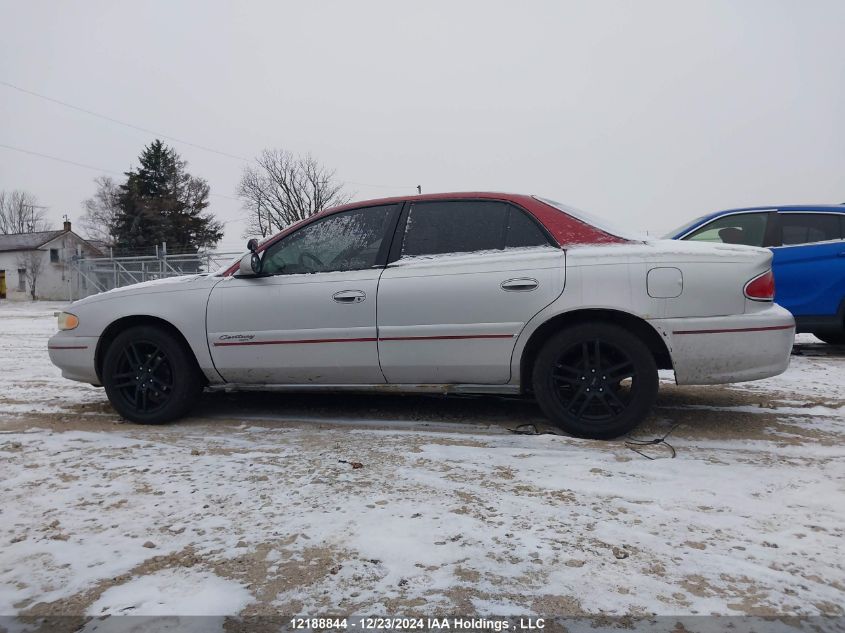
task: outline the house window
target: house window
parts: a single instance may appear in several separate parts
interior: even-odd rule
[[[59,261],[59,249],[50,249],[50,262],[53,263],[58,263]]]
[[[18,286],[17,290],[20,292],[26,292],[26,269],[22,268],[18,268]]]

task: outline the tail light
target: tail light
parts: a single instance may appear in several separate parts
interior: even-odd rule
[[[773,301],[775,292],[775,286],[774,277],[771,269],[764,273],[755,277],[745,284],[744,290],[744,294],[746,298],[756,301]]]

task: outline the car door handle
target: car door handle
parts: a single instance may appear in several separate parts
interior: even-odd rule
[[[539,287],[539,283],[536,279],[530,278],[516,278],[506,280],[501,283],[501,288],[506,291],[515,292],[519,292],[532,291]]]
[[[363,302],[366,298],[365,292],[358,290],[343,290],[345,291],[340,291],[332,295],[333,301],[340,303],[358,303]]]
[[[840,252],[836,255],[839,257],[845,257],[845,251],[841,252]]]

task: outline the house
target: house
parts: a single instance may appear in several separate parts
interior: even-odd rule
[[[34,276],[36,298],[51,300],[72,300],[88,294],[87,281],[78,271],[73,262],[81,256],[102,256],[101,251],[71,230],[71,223],[65,220],[63,230],[57,230],[18,234],[0,235],[0,299],[31,299],[31,285]]]

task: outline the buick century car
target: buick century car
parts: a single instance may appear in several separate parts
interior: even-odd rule
[[[298,390],[520,394],[535,398],[548,418],[574,436],[608,439],[631,431],[648,413],[658,393],[658,369],[671,369],[680,385],[724,383],[760,379],[785,371],[794,335],[794,317],[773,302],[772,252],[750,246],[636,239],[616,231],[570,207],[533,196],[492,193],[458,193],[372,200],[325,210],[258,244],[253,240],[242,259],[220,273],[163,279],[113,290],[74,302],[59,317],[59,332],[48,341],[50,357],[67,378],[103,386],[117,413],[139,423],[163,423],[186,415],[205,388],[238,387]]]

